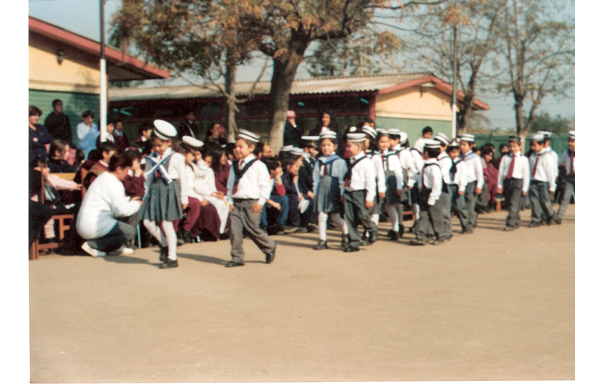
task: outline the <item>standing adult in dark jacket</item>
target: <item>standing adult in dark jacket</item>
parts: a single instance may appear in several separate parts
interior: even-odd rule
[[[30,162],[37,158],[47,159],[47,151],[45,145],[50,143],[52,141],[52,137],[43,125],[38,124],[39,119],[43,112],[38,108],[34,106],[29,106],[29,160]]]
[[[63,110],[63,104],[60,99],[56,99],[52,102],[53,112],[46,117],[44,125],[48,131],[51,135],[53,139],[62,139],[68,143],[72,143],[72,134],[70,121],[68,116],[62,112]]]
[[[301,146],[301,138],[303,134],[301,129],[296,122],[296,117],[295,111],[291,110],[287,110],[287,119],[284,130],[284,137],[283,144],[284,146],[289,145],[300,148]]]
[[[189,111],[185,116],[185,120],[180,123],[178,131],[178,137],[180,140],[185,136],[191,136],[192,138],[199,139],[200,137],[198,129],[194,122],[196,118],[193,111]]]
[[[325,127],[332,131],[336,132],[337,143],[342,144],[342,133],[334,113],[329,110],[325,110],[321,115],[319,121],[314,129],[309,132],[309,136],[319,136],[323,127]],[[338,156],[343,157],[345,146],[339,144],[336,152]]]

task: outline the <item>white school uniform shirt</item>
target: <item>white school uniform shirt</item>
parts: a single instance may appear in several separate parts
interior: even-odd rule
[[[545,149],[538,154],[533,153],[529,160],[530,164],[531,176],[531,180],[535,180],[543,182],[548,182],[549,186],[549,191],[554,192],[556,188],[557,166],[551,153]],[[536,160],[539,158],[537,165],[537,167],[535,166]],[[534,173],[534,167],[536,172]]]
[[[529,159],[521,154],[519,151],[515,156],[515,162],[513,168],[513,172],[512,177],[515,179],[523,179],[523,184],[522,191],[527,193],[529,186],[530,180],[530,176]],[[503,188],[503,183],[508,174],[509,169],[513,158],[513,154],[503,155],[499,168],[498,179],[498,188]]]
[[[467,166],[466,169],[466,175],[467,183],[470,183],[477,180],[476,188],[481,189],[485,181],[484,179],[482,163],[481,162],[481,157],[473,152],[474,151],[470,151],[462,157]]]
[[[172,183],[177,183],[177,179],[179,179],[181,195],[181,203],[184,205],[189,203],[188,196],[188,192],[191,190],[189,184],[194,182],[188,180],[187,175],[185,171],[186,167],[184,155],[175,152],[169,147],[162,156],[162,157],[153,152],[150,156],[161,159],[173,153],[168,161],[169,163],[167,170],[168,176],[173,180]],[[144,183],[146,194],[148,194],[150,187],[154,180],[154,173],[152,174],[145,174],[146,179]],[[146,171],[150,171],[151,167],[148,164]]]
[[[561,155],[558,161],[558,165],[564,165],[566,170],[566,176],[570,175],[571,163],[571,159],[569,154],[569,150],[565,150]],[[575,155],[573,158],[573,172],[575,172]]]
[[[140,202],[133,202],[125,194],[125,189],[123,183],[115,176],[109,172],[103,172],[92,184],[86,194],[82,203],[77,220],[76,228],[81,237],[85,239],[97,239],[107,234],[115,226],[117,222],[116,218],[131,216],[139,210],[140,206]]]
[[[557,153],[550,147],[548,147],[547,150],[554,159],[557,166],[558,168],[559,162],[558,164],[559,157]]]
[[[392,171],[396,179],[397,190],[403,189],[404,183],[404,175],[400,160],[399,154],[395,151],[386,150],[384,153],[384,159],[383,163],[384,171]],[[394,193],[393,191],[389,194]]]
[[[195,191],[194,187],[196,183],[196,176],[198,171],[194,164],[189,164],[191,165],[186,165],[185,171],[186,177],[189,182],[186,187],[188,189],[184,192],[182,189],[182,194],[188,195],[188,202],[190,197],[194,198],[202,202],[202,196]]]
[[[240,179],[238,183],[238,189],[236,194],[232,195],[232,191],[234,186],[235,177],[235,173],[232,165],[227,184],[227,201],[233,205],[233,199],[257,199],[259,205],[263,206],[270,195],[272,189],[271,180],[268,170],[265,164],[260,161],[255,161]],[[247,163],[256,158],[252,153],[243,159],[244,165],[240,171],[246,169]]]
[[[382,193],[386,191],[386,183],[383,162],[383,158],[379,152],[373,152],[367,155],[373,163],[375,167],[376,171],[376,185],[379,193]]]
[[[467,177],[466,168],[468,167],[465,162],[460,158],[462,157],[458,157],[453,160],[457,170],[453,177],[452,173],[449,173],[450,177],[450,181],[449,185],[457,185],[459,191],[464,192],[467,184]]]
[[[376,193],[375,185],[376,177],[376,169],[371,159],[367,158],[362,160],[352,168],[352,175],[350,185],[345,189],[348,191],[353,191],[366,190],[366,201],[373,201]],[[353,164],[358,160],[367,156],[362,152],[354,157],[349,157],[351,164]]]
[[[340,194],[343,195],[345,187],[344,186],[344,177],[347,171],[347,166],[345,161],[341,157],[337,156],[335,152],[328,156],[323,156],[319,157],[314,165],[313,170],[313,194],[317,194],[319,184],[321,179],[324,175],[324,165],[320,165],[319,161],[324,163],[329,161],[335,157],[339,158],[331,163],[331,172],[330,176],[338,178],[339,184]]]
[[[428,159],[424,164],[423,173],[422,177],[419,181],[419,187],[421,188],[432,189],[427,203],[431,206],[435,205],[436,201],[438,200],[441,195],[442,189],[442,173],[438,163],[437,163],[436,159]]]
[[[436,159],[437,162],[440,166],[442,174],[443,180],[448,185],[451,181],[450,174],[450,170],[452,166],[452,160],[446,152],[442,152]]]
[[[424,165],[424,162],[421,154],[418,150],[414,148],[410,148],[408,151],[411,156],[414,166],[414,170],[409,175],[409,180],[408,184],[411,188],[419,181],[421,177],[421,173]]]

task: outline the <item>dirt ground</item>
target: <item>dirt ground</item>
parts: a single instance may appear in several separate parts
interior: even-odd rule
[[[138,249],[133,257],[67,257],[50,254],[30,263],[30,296],[31,382],[228,382],[466,380],[572,380],[575,376],[575,205],[571,205],[561,225],[502,232],[506,212],[481,215],[474,235],[455,235],[452,241],[439,246],[408,246],[412,234],[405,235],[398,243],[385,238],[390,223],[380,225],[380,241],[355,253],[341,253],[338,230],[328,232],[331,250],[313,251],[318,233],[273,237],[279,246],[273,264],[264,264],[264,256],[248,238],[244,241],[246,266],[226,269],[230,249],[228,241],[184,245],[178,249],[179,268],[158,270],[158,248]],[[521,213],[525,226],[529,220],[529,210]]]

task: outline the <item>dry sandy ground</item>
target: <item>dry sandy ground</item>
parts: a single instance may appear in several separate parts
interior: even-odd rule
[[[562,380],[575,379],[575,206],[571,205],[562,225],[502,232],[505,212],[482,215],[474,235],[455,235],[452,241],[440,246],[409,247],[410,233],[397,243],[384,239],[358,253],[340,252],[338,231],[329,231],[331,249],[318,252],[311,249],[318,239],[317,233],[274,237],[279,246],[273,264],[265,265],[263,255],[249,239],[244,240],[247,266],[229,269],[223,267],[229,259],[229,242],[190,244],[179,247],[179,268],[159,270],[157,248],[138,250],[133,257],[66,257],[50,254],[30,263],[31,382],[218,382],[464,380]],[[390,223],[381,224],[380,236],[386,234]],[[529,211],[522,211],[523,223],[528,224]]]

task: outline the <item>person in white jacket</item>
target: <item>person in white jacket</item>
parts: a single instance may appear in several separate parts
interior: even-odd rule
[[[82,246],[83,250],[94,257],[105,256],[109,252],[128,254],[132,254],[133,250],[125,246],[135,238],[136,228],[128,224],[124,218],[131,216],[140,210],[140,198],[130,198],[126,196],[123,181],[132,165],[132,160],[125,154],[116,154],[111,157],[108,171],[100,175],[91,186],[84,198],[77,219],[76,228],[80,236],[86,240]]]
[[[207,201],[216,208],[221,223],[220,230],[220,234],[224,233],[229,213],[229,204],[225,199],[224,194],[218,191],[216,187],[214,172],[210,166],[201,158],[201,154],[198,154],[195,165],[193,163],[194,172],[193,192],[198,196]]]

